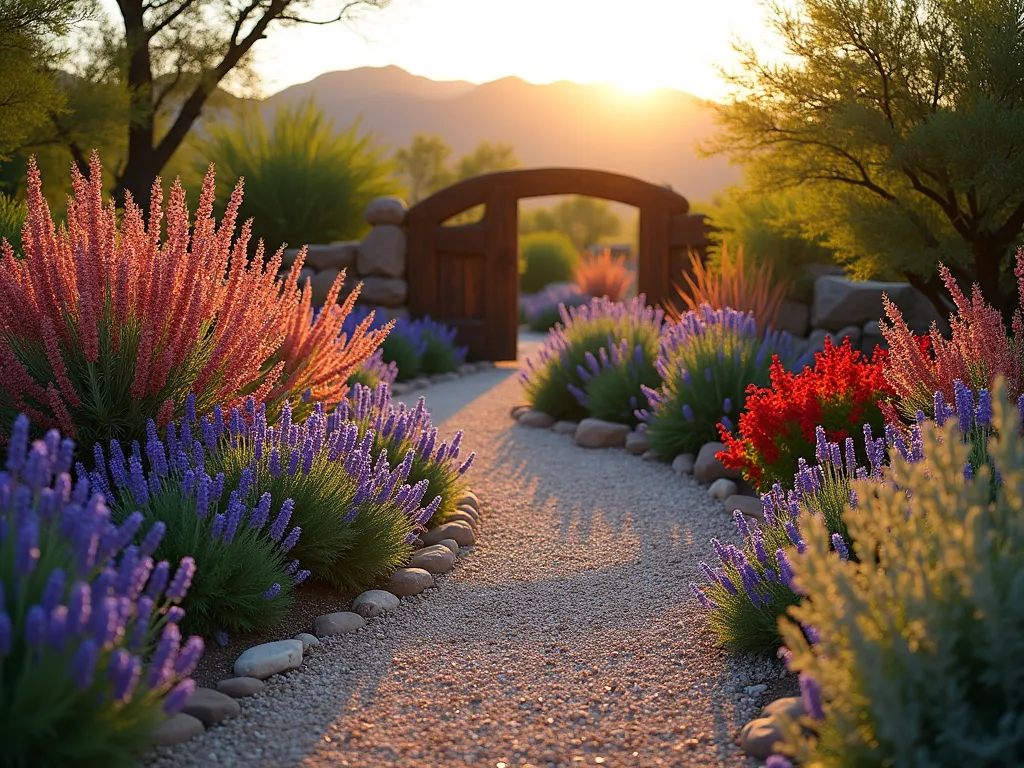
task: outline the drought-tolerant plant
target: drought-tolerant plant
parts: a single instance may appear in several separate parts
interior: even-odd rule
[[[1024,373],[1024,308],[1017,306],[1009,333],[1001,312],[985,302],[978,284],[974,285],[969,298],[964,294],[948,269],[940,263],[939,274],[956,307],[956,312],[951,318],[951,335],[946,339],[934,325],[925,344],[910,330],[897,306],[885,296],[883,301],[888,323],[882,321],[881,330],[890,348],[885,375],[898,396],[898,408],[904,416],[911,418],[920,410],[931,416],[934,391],[941,391],[947,401],[954,399],[953,382],[959,379],[972,389],[990,388],[998,375],[1005,378],[1009,398],[1015,400],[1021,393],[1021,384]],[[1024,303],[1024,247],[1017,251],[1016,272],[1021,303]]]
[[[336,414],[339,419],[353,422],[358,426],[360,440],[368,434],[372,436],[372,451],[393,458],[413,456],[406,481],[414,485],[426,481],[426,487],[422,497],[434,507],[429,523],[439,524],[457,509],[458,502],[467,488],[463,477],[473,463],[476,453],[472,453],[463,461],[459,461],[462,432],[458,431],[449,442],[441,440],[426,408],[424,397],[419,399],[416,406],[410,409],[402,403],[394,406],[387,385],[382,384],[373,389],[356,385],[345,402],[339,405]]]
[[[413,449],[397,456],[374,450],[374,434],[360,433],[360,427],[346,417],[349,401],[346,397],[328,417],[321,402],[314,405],[309,416],[301,423],[292,422],[290,406],[284,405],[279,423],[272,427],[267,423],[265,409],[250,401],[244,411],[234,408],[225,428],[217,428],[217,420],[204,418],[199,427],[206,453],[205,468],[212,476],[223,472],[227,486],[249,489],[241,498],[250,509],[263,501],[263,494],[293,501],[290,521],[303,531],[289,554],[314,576],[344,590],[357,590],[378,583],[406,560],[411,542],[441,502],[419,506],[429,483],[407,484],[415,457]]]
[[[291,551],[301,531],[297,526],[289,529],[294,503],[290,497],[275,505],[269,493],[254,494],[252,476],[233,477],[215,469],[218,462],[206,454],[215,441],[207,442],[194,432],[199,424],[187,419],[180,425],[168,423],[166,440],[161,441],[151,420],[144,452],[135,440],[127,457],[118,441],[111,441],[107,456],[99,443],[94,448],[96,468],[89,475],[93,484],[115,500],[113,511],[115,520],[124,520],[131,514],[141,514],[146,523],[164,525],[166,534],[155,551],[156,556],[172,560],[188,555],[196,562],[197,573],[185,605],[187,630],[206,636],[221,632],[248,632],[278,624],[293,602],[292,587],[310,574],[301,570]],[[214,420],[203,419],[209,427],[202,437],[207,438],[221,412],[214,410]]]
[[[396,363],[384,361],[382,350],[378,348],[349,378],[348,382],[350,389],[356,384],[375,389],[380,383],[392,384],[397,380],[398,370]]]
[[[595,298],[580,307],[561,309],[562,322],[552,331],[536,359],[529,359],[521,377],[525,394],[532,407],[558,418],[577,421],[587,416],[587,408],[579,402],[570,386],[582,391],[585,385],[579,368],[587,363],[586,354],[598,355],[600,350],[612,344],[625,344],[630,351],[639,345],[646,350],[656,348],[662,327],[663,311],[645,306],[645,296],[641,295],[624,303],[616,303],[604,298]]]
[[[419,327],[411,321],[403,319],[396,322],[381,346],[383,358],[387,363],[394,363],[397,368],[397,381],[407,381],[418,377],[421,372],[422,361],[427,345]]]
[[[721,429],[731,433],[744,409],[745,392],[750,385],[762,387],[768,384],[774,355],[784,367],[791,367],[800,359],[792,350],[789,334],[774,332],[762,336],[758,333],[753,315],[728,308],[716,310],[705,304],[697,310],[685,313],[678,321],[666,325],[656,366],[663,382],[659,389],[645,388],[644,392],[650,406],[639,415],[648,424],[651,447],[668,460],[684,453],[696,453],[704,444],[717,440]]]
[[[1019,764],[1024,744],[1020,657],[1024,650],[1024,611],[1019,595],[1024,563],[1024,519],[1020,514],[1024,481],[1024,450],[1017,411],[998,382],[992,399],[994,432],[989,451],[1002,482],[1000,494],[993,494],[994,473],[984,468],[969,480],[963,476],[970,450],[957,436],[957,420],[923,430],[923,461],[912,463],[893,456],[892,468],[899,485],[853,483],[862,508],[846,520],[854,543],[849,561],[830,554],[830,534],[819,520],[808,520],[804,526],[805,553],[793,559],[795,586],[806,596],[781,626],[792,668],[814,682],[820,701],[816,715],[822,720],[819,740],[791,735],[782,750],[809,766],[914,765],[947,766]],[[815,629],[811,643],[795,622]]]
[[[573,273],[580,260],[579,252],[567,236],[558,232],[537,232],[521,236],[519,241],[520,257],[520,289],[526,293],[536,293],[552,283],[572,281]]]
[[[691,250],[689,254],[689,270],[683,272],[686,288],[675,286],[684,307],[690,311],[700,311],[701,306],[708,305],[715,309],[730,309],[753,314],[759,334],[763,337],[775,327],[779,310],[789,288],[788,280],[777,278],[771,261],[764,260],[751,267],[747,267],[742,246],[736,249],[735,254],[730,254],[727,245],[722,243],[716,268],[710,268],[697,252]]]
[[[597,254],[586,254],[574,270],[573,279],[581,294],[598,297],[606,297],[614,302],[623,300],[634,280],[634,273],[627,267],[625,254],[614,258],[609,248]]]
[[[418,327],[423,343],[420,368],[421,372],[428,375],[454,372],[466,361],[467,347],[456,345],[456,329],[433,320],[428,316],[411,321]]]
[[[29,420],[22,414],[11,429],[5,471],[0,473],[0,658],[0,747],[4,765],[14,768],[81,765],[130,768],[165,714],[179,711],[196,686],[189,677],[204,650],[201,639],[193,636],[182,643],[180,602],[186,598],[195,563],[186,558],[173,571],[167,561],[154,562],[153,554],[166,530],[157,524],[144,531],[142,515],[130,515],[119,527],[112,524],[103,496],[93,491],[84,477],[73,483],[69,473],[75,444],[53,430],[29,446]]]
[[[588,351],[584,354],[585,364],[578,367],[577,372],[583,383],[581,387],[570,383],[567,388],[587,410],[588,416],[608,421],[636,426],[639,420],[637,413],[645,399],[644,390],[659,386],[661,379],[655,365],[658,352],[657,338],[647,338],[647,348],[641,342],[630,348],[625,340],[600,348],[596,356]]]
[[[253,217],[252,241],[262,240],[271,252],[286,244],[326,243],[361,238],[368,228],[362,213],[375,197],[395,194],[398,189],[392,164],[374,132],[362,131],[358,121],[340,133],[324,111],[312,101],[278,107],[269,121],[254,108],[236,120],[211,125],[205,137],[197,143],[196,153],[201,165],[215,162],[221,177],[221,191],[226,194],[244,177],[247,193],[239,212],[243,219]]]
[[[310,388],[314,396],[334,400],[343,397],[349,375],[376,349],[387,330],[370,331],[368,323],[345,337],[340,330],[358,292],[313,320],[309,289],[296,286],[304,255],[300,254],[286,280],[277,280],[280,253],[264,265],[262,257],[247,260],[248,224],[233,238],[242,188],[237,186],[219,227],[212,217],[214,186],[212,171],[207,175],[195,220],[191,224],[181,183],[173,186],[165,223],[160,182],[154,183],[149,221],[129,198],[123,218],[103,203],[100,163],[94,155],[88,179],[73,171],[74,197],[69,201],[67,227],[55,228],[42,192],[38,169],[30,163],[27,197],[29,216],[24,238],[24,259],[16,260],[10,246],[0,254],[0,420],[24,411],[39,428],[58,427],[85,446],[114,439],[145,439],[145,422],[152,417],[161,427],[181,413],[187,394],[195,392],[200,413],[208,413],[215,403],[233,405],[252,395],[267,402],[273,412],[294,394]],[[342,285],[340,275],[328,298],[332,305]]]
[[[826,337],[824,350],[815,354],[813,367],[809,366],[798,372],[787,371],[780,362],[773,362],[770,371],[770,386],[747,391],[744,411],[738,419],[738,437],[723,429],[722,436],[726,449],[718,457],[726,467],[742,471],[743,478],[763,492],[776,483],[789,483],[797,472],[799,458],[809,459],[814,454],[817,428],[823,428],[828,441],[842,441],[868,424],[874,433],[881,433],[885,420],[878,402],[887,400],[894,394],[884,375],[885,352],[877,349],[871,359],[853,348],[848,337],[841,346],[836,346]],[[867,457],[861,451],[856,458],[862,464]]]
[[[561,318],[561,305],[569,308],[576,307],[586,303],[590,300],[591,296],[580,293],[577,286],[561,284],[556,286],[549,286],[534,295],[523,296],[521,300],[522,318],[532,331],[544,333],[550,331],[558,322]]]

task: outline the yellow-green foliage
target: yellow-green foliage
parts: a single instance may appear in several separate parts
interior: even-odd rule
[[[804,519],[805,555],[793,558],[797,586],[809,594],[802,604],[789,610],[794,619],[817,630],[821,640],[812,646],[793,622],[782,620],[781,627],[795,670],[810,674],[822,687],[826,717],[817,746],[792,735],[786,748],[808,766],[980,767],[1021,765],[1024,756],[1024,542],[1024,442],[1019,435],[1017,409],[1006,402],[1002,382],[998,383],[993,423],[999,436],[988,448],[1000,475],[999,492],[990,503],[992,478],[987,466],[979,469],[975,480],[965,482],[963,470],[971,446],[962,443],[953,419],[942,430],[931,424],[924,432],[924,461],[908,466],[895,452],[884,484],[854,483],[861,507],[846,519],[856,556],[845,562],[831,552],[828,533],[819,518]]]

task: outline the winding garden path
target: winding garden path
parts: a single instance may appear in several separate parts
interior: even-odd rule
[[[778,677],[777,665],[734,659],[715,647],[694,610],[688,587],[711,536],[726,534],[729,523],[720,505],[689,477],[676,475],[669,467],[627,456],[622,450],[590,451],[572,446],[568,437],[514,425],[508,408],[522,397],[514,368],[501,369],[434,387],[425,394],[446,430],[465,429],[465,446],[479,453],[470,477],[484,509],[477,547],[460,555],[458,568],[435,587],[354,634],[327,639],[296,671],[270,681],[266,694],[242,701],[243,715],[182,746],[160,753],[153,766],[427,766],[431,768],[551,766],[734,766],[747,764],[732,741],[760,704],[743,689]]]

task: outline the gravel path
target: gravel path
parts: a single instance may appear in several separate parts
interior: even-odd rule
[[[465,445],[479,454],[471,479],[484,507],[479,543],[439,585],[354,634],[330,639],[308,653],[301,669],[269,681],[267,693],[242,701],[243,715],[180,747],[161,751],[149,760],[150,766],[428,766],[432,768],[554,766],[746,766],[734,741],[741,726],[766,702],[744,695],[744,686],[771,682],[780,676],[776,663],[733,659],[712,645],[687,589],[711,536],[727,536],[730,526],[722,507],[689,477],[678,477],[667,466],[630,457],[620,450],[588,451],[571,446],[570,438],[514,425],[507,411],[522,396],[514,370],[500,369],[477,377],[491,379],[492,389],[465,403],[444,427],[466,429]]]

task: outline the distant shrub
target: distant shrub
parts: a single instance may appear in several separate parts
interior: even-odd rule
[[[458,431],[449,442],[441,440],[421,397],[414,408],[409,409],[403,404],[394,405],[386,385],[380,385],[374,390],[357,386],[347,400],[338,407],[337,418],[355,423],[358,427],[361,440],[368,434],[372,435],[372,452],[390,456],[393,464],[400,457],[413,456],[406,481],[417,488],[421,482],[427,483],[423,496],[433,511],[428,523],[439,524],[457,510],[457,503],[467,489],[463,477],[472,464],[476,454],[471,454],[463,461],[459,461],[462,432]]]
[[[394,362],[386,363],[383,358],[383,351],[378,348],[349,378],[348,383],[350,387],[358,384],[373,389],[381,383],[392,384],[397,380],[398,368]]]
[[[183,642],[178,622],[195,565],[186,558],[173,570],[167,560],[155,563],[152,556],[165,532],[158,524],[143,530],[142,515],[132,515],[119,526],[113,526],[103,496],[93,491],[84,477],[73,484],[69,474],[75,444],[54,431],[29,446],[29,419],[20,415],[11,430],[5,471],[0,473],[0,650],[0,746],[4,765],[14,768],[80,765],[128,768],[135,765],[139,751],[150,745],[152,732],[166,714],[179,711],[196,687],[189,676],[203,653],[203,642],[196,636]]]
[[[596,356],[588,351],[584,354],[585,364],[578,367],[577,371],[583,383],[581,388],[573,383],[568,385],[569,390],[586,409],[590,417],[636,426],[639,420],[638,411],[646,400],[644,390],[659,386],[661,380],[655,365],[658,353],[658,339],[652,334],[630,348],[625,340],[602,347]]]
[[[456,329],[433,320],[427,316],[413,321],[418,327],[423,343],[420,370],[428,375],[456,372],[461,364],[465,363],[468,347],[456,345]]]
[[[363,216],[367,204],[376,197],[395,194],[398,190],[393,164],[387,157],[387,149],[373,132],[363,132],[358,121],[341,133],[312,100],[299,104],[278,107],[268,121],[255,108],[234,121],[213,124],[195,148],[202,165],[215,162],[222,181],[221,193],[227,193],[244,177],[247,195],[239,213],[244,218],[254,217],[252,239],[262,239],[271,253],[286,243],[293,246],[357,239],[368,229]]]
[[[28,209],[24,202],[18,200],[0,191],[0,241],[6,239],[11,245],[15,254],[19,254],[22,249],[22,229],[27,219]]]
[[[770,330],[776,327],[778,313],[787,291],[788,280],[775,278],[772,261],[762,261],[751,267],[747,266],[742,246],[732,254],[723,242],[718,255],[718,264],[714,267],[707,265],[696,252],[689,252],[690,268],[683,276],[686,284],[685,290],[676,286],[682,302],[689,311],[698,311],[702,305],[708,304],[714,309],[730,309],[753,314],[759,335],[763,336]]]
[[[985,469],[966,482],[963,469],[969,462],[969,447],[956,438],[957,422],[923,430],[923,461],[912,463],[893,456],[890,474],[899,483],[853,483],[862,508],[847,519],[855,556],[846,561],[830,554],[830,536],[822,521],[811,517],[804,524],[805,553],[793,560],[796,588],[807,595],[782,627],[792,669],[800,673],[813,692],[811,714],[822,720],[819,740],[789,735],[784,750],[805,765],[850,766],[874,765],[987,766],[1019,764],[1024,747],[1024,707],[1020,695],[1020,654],[1024,652],[1024,609],[1018,596],[1024,565],[1024,527],[1019,490],[1024,484],[1024,443],[1019,434],[1019,417],[1000,382],[992,399],[996,437],[988,447],[1006,493],[993,494],[994,475]],[[797,624],[815,628],[811,643]]]
[[[553,283],[573,280],[573,273],[580,260],[579,254],[572,242],[566,235],[556,232],[537,232],[521,236],[519,244],[520,250],[520,289],[527,293],[534,293]]]
[[[521,301],[523,319],[532,331],[544,333],[549,331],[561,320],[561,306],[568,308],[576,307],[586,303],[590,300],[590,296],[580,293],[577,286],[561,284],[556,286],[549,286],[534,295],[524,296]]]
[[[343,397],[349,375],[376,349],[387,330],[357,329],[341,343],[341,327],[359,292],[313,320],[308,291],[299,290],[297,280],[305,255],[300,254],[286,279],[278,279],[279,255],[264,264],[262,258],[247,261],[248,225],[232,243],[242,191],[236,188],[220,226],[213,221],[214,179],[211,171],[206,177],[195,221],[190,222],[183,189],[177,183],[171,191],[164,243],[158,235],[163,210],[161,188],[155,184],[149,230],[141,210],[129,200],[122,218],[102,202],[102,168],[94,155],[88,180],[73,170],[74,193],[66,227],[54,227],[34,162],[30,166],[27,199],[34,230],[21,261],[7,248],[0,258],[0,421],[25,411],[40,428],[58,427],[84,445],[145,438],[146,421],[152,417],[161,426],[181,414],[187,394],[194,391],[199,413],[208,413],[216,403],[235,405],[251,394],[262,400],[274,414],[282,402],[306,391],[330,401]],[[332,288],[331,304],[342,286],[339,279]]]
[[[645,388],[644,392],[650,407],[640,416],[648,425],[651,447],[668,460],[682,453],[696,453],[704,443],[715,442],[720,436],[719,422],[729,434],[734,431],[737,420],[743,411],[747,388],[751,385],[762,387],[768,384],[771,364],[776,354],[783,366],[790,367],[800,359],[792,350],[789,334],[775,332],[760,338],[753,315],[730,309],[716,309],[704,304],[699,310],[685,313],[678,321],[666,326],[656,366],[663,383],[659,389]]]
[[[883,370],[885,352],[878,349],[871,360],[852,348],[848,337],[838,348],[826,337],[824,350],[815,354],[813,366],[797,372],[787,372],[780,362],[773,363],[770,370],[770,386],[747,391],[744,410],[738,421],[739,437],[725,431],[722,436],[727,448],[719,457],[727,468],[742,470],[743,478],[763,492],[776,483],[790,484],[798,469],[798,459],[811,459],[815,449],[816,428],[824,428],[827,439],[840,442],[861,429],[865,423],[877,434],[881,433],[885,420],[878,402],[889,400],[894,393],[886,381]],[[861,450],[856,459],[862,464],[866,458]]]
[[[278,625],[293,602],[292,584],[308,576],[308,570],[296,576],[298,563],[287,557],[301,530],[289,525],[294,503],[289,497],[274,505],[270,493],[262,493],[250,504],[253,478],[228,477],[215,469],[224,459],[207,455],[207,449],[192,436],[197,423],[185,421],[179,430],[171,422],[165,442],[158,438],[152,420],[144,456],[136,441],[128,456],[115,440],[105,456],[100,445],[95,447],[97,469],[91,475],[95,485],[109,488],[108,494],[115,499],[114,518],[122,521],[139,512],[147,523],[163,525],[167,532],[155,551],[157,557],[172,559],[192,557],[198,569],[185,606],[187,630],[209,637],[218,632],[249,632]],[[143,471],[144,462],[152,469]]]
[[[614,258],[610,250],[606,249],[597,255],[585,255],[574,271],[574,281],[580,292],[586,295],[598,297],[606,297],[613,301],[620,301],[624,299],[634,280],[634,273],[627,267],[625,254]]]
[[[625,342],[626,348],[632,350],[638,344],[646,350],[657,345],[662,326],[663,312],[645,305],[645,296],[641,295],[625,303],[617,303],[601,298],[592,299],[589,303],[575,308],[562,308],[562,321],[551,333],[536,359],[529,359],[521,377],[525,394],[532,407],[556,418],[577,421],[588,416],[587,407],[581,404],[570,387],[583,392],[585,384],[579,370],[587,361],[586,354],[598,355],[600,350],[612,344]]]

